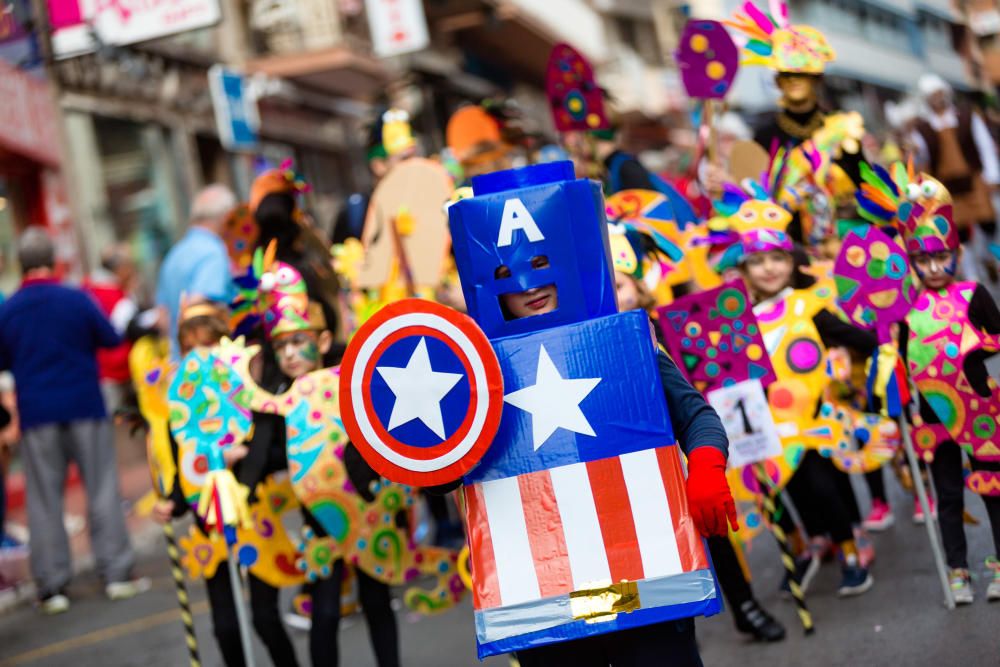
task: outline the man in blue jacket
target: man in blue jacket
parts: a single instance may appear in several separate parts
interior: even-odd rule
[[[61,285],[54,274],[54,248],[43,228],[29,228],[18,240],[18,256],[24,282],[0,309],[0,370],[10,370],[14,376],[22,433],[22,458],[26,477],[31,569],[37,585],[42,612],[59,614],[70,606],[64,591],[72,575],[69,541],[63,523],[63,492],[68,463],[75,460],[83,479],[88,499],[88,522],[92,548],[110,600],[131,597],[149,587],[149,580],[131,580],[134,557],[126,527],[118,484],[117,464],[112,432],[100,390],[96,357],[97,348],[114,348],[121,340],[93,300],[80,290]]]

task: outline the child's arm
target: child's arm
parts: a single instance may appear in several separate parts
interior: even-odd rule
[[[717,414],[700,393],[691,386],[671,359],[661,352],[657,355],[660,378],[666,395],[666,399],[675,436],[685,454],[689,456],[697,448],[710,447],[718,450],[725,459],[728,455],[728,441],[725,430]]]
[[[977,284],[969,303],[968,316],[971,323],[977,328],[989,334],[1000,334],[1000,311],[990,293],[981,285]]]
[[[833,313],[827,310],[822,310],[814,316],[813,321],[823,343],[827,348],[836,347],[843,347],[857,352],[866,357],[872,356],[878,346],[878,339],[874,333],[860,329],[842,320]]]
[[[254,499],[257,486],[271,473],[287,468],[286,439],[286,427],[284,418],[277,415],[254,412],[253,417],[253,431],[251,437],[244,443],[248,449],[248,453],[235,470],[237,480],[251,491],[249,500]]]
[[[666,354],[660,353],[658,357],[659,370],[676,438],[687,455],[688,461],[688,474],[686,486],[688,504],[695,526],[703,536],[726,535],[730,527],[734,530],[738,529],[735,507],[726,476],[728,441],[725,431],[717,414],[700,393],[691,386]]]

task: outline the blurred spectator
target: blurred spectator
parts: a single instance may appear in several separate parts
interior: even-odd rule
[[[129,324],[138,312],[138,307],[131,294],[136,272],[128,247],[123,244],[112,244],[101,252],[101,264],[83,284],[84,289],[93,297],[120,337],[124,337]],[[128,358],[131,345],[127,340],[113,349],[99,349],[97,359],[102,391],[107,409],[112,415],[121,405],[130,385]]]
[[[963,242],[967,242],[972,225],[980,225],[991,240],[995,231],[995,216],[989,192],[1000,187],[1000,160],[997,153],[997,147],[982,117],[971,108],[954,105],[951,86],[936,74],[925,74],[919,79],[918,88],[926,108],[924,116],[917,123],[913,138],[917,151],[917,161],[945,186],[952,196],[954,219]]]
[[[96,349],[118,346],[121,340],[90,297],[81,291],[61,285],[53,272],[54,254],[52,242],[42,228],[32,227],[18,239],[18,256],[23,278],[21,286],[0,309],[0,370],[10,370],[15,378],[23,444],[21,452],[26,478],[31,570],[37,586],[42,611],[56,614],[70,607],[64,590],[72,575],[70,548],[63,520],[63,492],[69,461],[75,461],[86,487],[90,538],[98,571],[106,583],[105,592],[110,599],[128,598],[149,587],[149,581],[129,579],[134,561],[118,487],[117,463],[111,429],[100,393]]]
[[[173,355],[177,355],[176,338],[177,321],[182,295],[228,304],[235,295],[227,247],[220,235],[227,216],[237,203],[236,197],[230,189],[223,185],[213,184],[203,189],[196,197],[192,206],[190,228],[183,238],[170,249],[161,266],[158,279],[156,303],[169,313],[169,335]]]

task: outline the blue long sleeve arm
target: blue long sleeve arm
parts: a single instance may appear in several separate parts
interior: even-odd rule
[[[688,455],[696,448],[708,446],[719,450],[724,456],[728,457],[728,439],[724,428],[716,412],[705,399],[685,378],[669,356],[661,352],[657,355],[659,371],[675,436],[683,451]]]

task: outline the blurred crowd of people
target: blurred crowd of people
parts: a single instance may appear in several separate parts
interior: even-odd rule
[[[5,472],[16,455],[26,482],[29,559],[39,606],[47,614],[70,608],[71,555],[63,518],[64,490],[70,461],[77,465],[87,497],[87,524],[98,573],[110,600],[126,599],[147,590],[150,580],[137,576],[119,488],[114,423],[150,425],[138,412],[134,343],[151,337],[169,348],[173,363],[185,352],[235,334],[231,317],[247,274],[260,278],[260,259],[293,267],[312,309],[297,328],[262,338],[272,352],[260,371],[262,384],[277,392],[308,372],[337,365],[348,338],[371,313],[404,296],[422,296],[464,311],[464,300],[443,224],[447,204],[473,194],[476,176],[525,165],[570,159],[578,177],[601,180],[607,197],[641,190],[665,203],[664,227],[633,246],[640,270],[615,263],[619,306],[649,309],[714,286],[696,279],[699,270],[742,281],[761,314],[795,290],[808,290],[825,265],[837,258],[845,231],[865,222],[856,200],[875,165],[908,164],[910,174],[925,173],[949,192],[956,245],[911,247],[909,256],[924,287],[942,290],[958,279],[979,282],[967,315],[985,333],[1000,333],[1000,317],[992,297],[1000,286],[996,232],[1000,195],[997,125],[934,74],[921,77],[908,98],[885,109],[890,129],[884,137],[868,133],[858,115],[829,108],[823,103],[822,72],[777,68],[780,110],[754,119],[729,110],[686,134],[691,144],[633,150],[633,141],[609,99],[609,128],[565,131],[551,141],[526,133],[516,104],[495,100],[459,109],[446,129],[448,148],[430,155],[399,109],[384,110],[373,120],[366,157],[373,188],[350,196],[332,225],[312,219],[305,204],[308,187],[288,163],[260,173],[244,203],[225,185],[209,185],[192,198],[187,230],[161,262],[155,290],[138,290],[138,273],[125,243],[103,249],[99,265],[79,287],[66,284],[56,272],[52,243],[43,228],[27,228],[16,241],[22,282],[0,307],[0,467]],[[889,506],[882,469],[868,473],[873,504],[862,512],[846,474],[815,452],[807,452],[786,485],[802,526],[786,514],[782,522],[798,560],[785,585],[805,589],[821,563],[835,554],[842,569],[841,596],[861,595],[873,585],[874,546],[869,532],[887,529],[898,512]],[[931,466],[953,593],[960,604],[973,602],[965,537],[961,451],[950,437]],[[737,629],[759,640],[781,641],[786,630],[755,598],[738,539],[714,535],[708,544]],[[386,582],[361,571],[357,583],[380,666],[399,664],[401,653]],[[331,592],[313,581],[312,663],[335,664],[344,563],[338,560]],[[277,609],[277,588],[251,575],[253,623],[277,665],[297,664]],[[255,422],[256,434],[233,459],[238,479],[252,490],[268,475],[287,466],[284,436],[253,448],[269,427]],[[844,321],[830,305],[811,318],[823,345],[863,364],[881,342]],[[775,225],[775,240],[754,246],[732,222],[748,189],[789,214],[785,226]],[[228,584],[217,574],[209,585],[215,631],[227,665],[244,664]],[[389,179],[420,161],[412,182],[431,183],[438,173],[448,174],[447,195],[403,193],[408,209],[387,224],[379,218],[379,201],[391,201],[404,186]],[[458,508],[440,496],[425,496],[438,545],[455,546],[464,542]],[[688,257],[687,280],[666,282],[663,266],[682,263],[656,247],[662,233]],[[167,494],[155,505],[154,518],[169,522],[190,510],[184,495]],[[784,150],[783,188],[746,186],[769,171]],[[441,231],[408,256],[400,248],[433,221]],[[4,474],[0,474],[0,547],[21,548],[5,530]],[[608,206],[612,228],[635,220],[637,212]],[[1000,513],[995,495],[984,498],[998,544]],[[1000,567],[992,560],[988,599],[1000,599]],[[742,254],[728,266],[725,259],[734,242]],[[383,263],[372,280],[363,277],[375,261]],[[791,153],[801,148],[807,168],[801,169]],[[427,261],[434,265],[430,281],[421,274]],[[914,520],[926,519],[915,499]],[[155,291],[152,304],[136,295]],[[671,166],[652,171],[643,162]]]

